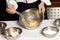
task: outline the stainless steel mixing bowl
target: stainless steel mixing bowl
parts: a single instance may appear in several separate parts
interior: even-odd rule
[[[21,13],[17,12],[17,14],[21,15],[19,17],[19,24],[24,27],[28,29],[30,29],[38,27],[41,23],[43,19],[43,13],[39,13],[38,10],[39,9],[33,8],[29,9],[28,9],[24,11]]]
[[[22,29],[16,27],[12,27],[7,29],[6,29],[4,33],[5,33],[4,36],[6,38],[9,40],[17,40],[17,38],[19,38],[22,32]]]
[[[48,26],[44,28],[43,28],[41,32],[43,36],[50,38],[54,37],[55,36],[56,36],[59,31],[57,28],[57,27],[52,26]]]

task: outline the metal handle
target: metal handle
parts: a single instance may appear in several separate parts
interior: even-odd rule
[[[22,17],[22,16],[21,12],[17,11],[16,10],[16,14],[17,14]]]
[[[16,11],[16,14],[20,15],[21,13],[22,12]]]

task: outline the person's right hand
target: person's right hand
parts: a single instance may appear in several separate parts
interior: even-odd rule
[[[10,14],[15,14],[16,12],[15,7],[14,9],[14,5],[10,4],[9,4],[6,9],[6,11]]]

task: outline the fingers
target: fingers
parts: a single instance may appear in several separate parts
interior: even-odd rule
[[[42,12],[40,8],[39,9],[39,13],[41,13]]]
[[[16,10],[12,9],[10,9],[6,8],[6,11],[10,14],[15,14],[16,12]]]
[[[42,8],[41,12],[45,13],[45,8]]]
[[[38,5],[39,11],[39,13],[43,12],[44,14],[45,10],[45,7],[44,2],[42,2]]]
[[[39,8],[39,13],[45,13],[45,8]]]
[[[10,4],[9,4],[6,9],[6,11],[10,14],[15,14],[16,12],[15,7],[14,9],[14,5]]]
[[[38,7],[39,10],[38,10],[40,14],[42,11],[42,10],[40,6],[40,4]]]
[[[45,7],[40,5],[39,6],[39,13],[44,13],[45,11]]]

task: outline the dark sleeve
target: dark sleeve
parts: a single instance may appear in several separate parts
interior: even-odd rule
[[[12,14],[14,15],[11,14],[8,14],[6,11],[6,0],[0,0],[0,21],[7,21],[14,20],[18,20],[19,18],[20,17],[16,14]]]

